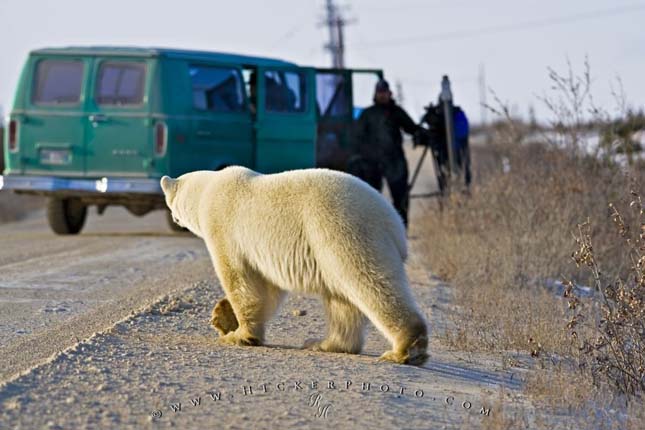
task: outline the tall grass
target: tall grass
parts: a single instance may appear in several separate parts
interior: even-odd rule
[[[635,285],[640,285],[639,276],[645,277],[645,246],[644,223],[615,211],[616,207],[629,206],[632,197],[642,195],[642,164],[633,146],[628,160],[620,159],[629,141],[624,122],[596,106],[592,97],[589,67],[587,61],[580,77],[570,70],[563,74],[548,70],[555,91],[540,98],[553,115],[551,123],[536,129],[516,120],[498,98],[494,109],[502,118],[494,127],[490,145],[472,149],[476,182],[469,196],[453,194],[442,203],[443,211],[430,211],[419,228],[419,234],[424,237],[425,257],[430,268],[454,285],[459,312],[454,315],[455,329],[442,335],[449,345],[467,350],[516,351],[530,354],[552,373],[558,369],[560,385],[540,374],[528,384],[533,393],[553,396],[561,402],[563,396],[582,397],[591,393],[590,385],[600,389],[611,384],[621,392],[633,395],[642,390],[644,361],[641,336],[645,336],[645,295],[636,294]],[[602,261],[602,273],[581,270],[571,261],[572,253],[592,239],[594,264]],[[616,216],[623,216],[623,226],[633,222],[637,226],[629,246],[625,246],[626,238],[615,231]],[[591,148],[585,138],[592,129],[602,135],[601,144]],[[588,351],[600,334],[605,338],[605,350]],[[581,317],[576,332],[572,338],[572,311]],[[594,287],[582,298],[574,285]],[[639,380],[617,378],[627,369]],[[539,143],[529,140],[541,130],[546,133]],[[588,263],[578,255],[577,262],[583,265]],[[564,279],[570,281],[567,287],[558,282]],[[585,226],[583,233],[577,228],[582,222]],[[623,338],[612,340],[619,332]]]

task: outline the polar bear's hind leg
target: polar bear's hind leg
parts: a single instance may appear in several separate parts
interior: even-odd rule
[[[392,345],[392,349],[381,356],[381,360],[402,364],[422,365],[428,358],[427,351],[428,340],[427,327],[425,320],[415,305],[402,264],[393,264],[389,271],[389,276],[379,277],[371,277],[372,271],[365,271],[362,275],[353,273],[349,270],[344,271],[345,285],[353,285],[347,291],[349,300],[366,315],[378,330],[382,332]]]
[[[354,305],[345,299],[338,296],[332,295],[325,293],[323,299],[327,320],[328,327],[326,339],[313,343],[307,342],[304,347],[316,351],[358,354],[363,347],[365,318],[361,311]]]

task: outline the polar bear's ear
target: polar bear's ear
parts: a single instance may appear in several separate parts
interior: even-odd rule
[[[170,197],[174,196],[175,193],[177,188],[177,180],[172,178],[168,176],[163,176],[160,181],[160,184],[163,191],[165,195],[167,195]]]

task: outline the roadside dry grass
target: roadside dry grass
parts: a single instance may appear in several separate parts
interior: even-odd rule
[[[576,106],[570,110],[551,104],[557,119],[550,129],[559,132],[559,140],[532,144],[526,138],[537,131],[513,119],[503,107],[498,111],[507,118],[496,125],[490,144],[472,150],[475,183],[469,195],[454,193],[444,200],[441,212],[438,205],[426,214],[418,232],[425,240],[424,258],[431,269],[454,286],[457,312],[452,315],[454,329],[442,334],[441,341],[458,350],[498,352],[502,362],[512,362],[514,356],[533,357],[525,386],[525,393],[539,405],[565,416],[574,428],[645,428],[645,415],[637,412],[643,405],[642,393],[627,397],[616,381],[622,362],[605,351],[590,353],[579,347],[585,342],[595,344],[603,314],[599,291],[616,280],[634,278],[634,250],[625,246],[624,237],[617,233],[609,206],[628,208],[635,192],[641,195],[645,177],[638,159],[633,158],[626,164],[617,163],[611,156],[591,152],[586,148],[584,134],[590,130],[580,119],[590,79],[586,73],[584,78],[556,85]],[[602,263],[602,281],[589,270],[581,270],[571,258],[579,246],[574,237],[580,223],[588,223],[588,235],[593,238],[593,257]],[[593,287],[590,291],[574,290],[580,307],[585,309],[585,321],[575,325],[576,337],[572,338],[572,300],[563,298],[566,288],[562,280],[570,280],[576,285]],[[506,414],[490,424],[492,428],[524,428],[530,417]],[[610,343],[637,357],[641,352],[626,351],[636,343],[624,338]],[[639,221],[624,211],[626,224],[635,225],[635,232],[640,231]],[[637,301],[638,311],[632,311],[633,317],[645,312],[644,302]],[[532,422],[532,427],[551,428],[553,424]],[[639,267],[645,273],[644,257]]]
[[[591,159],[577,159],[573,153],[537,146],[504,148],[499,157],[508,168],[488,169],[486,176],[473,190],[470,197],[454,194],[445,202],[443,211],[429,211],[420,229],[425,241],[425,257],[432,270],[455,285],[457,302],[463,307],[463,323],[457,332],[448,334],[446,340],[454,346],[467,349],[502,350],[521,350],[533,352],[547,351],[560,354],[571,354],[571,346],[564,328],[567,318],[567,303],[556,293],[554,284],[565,276],[586,285],[587,279],[581,279],[570,257],[574,247],[572,235],[578,223],[588,218],[594,221],[596,237],[602,237],[605,248],[596,250],[602,258],[615,260],[620,249],[606,222],[608,213],[606,203],[621,197],[620,190],[627,189],[628,179],[616,169],[604,166]],[[477,152],[473,151],[473,163],[478,165]]]
[[[565,287],[559,281],[569,278],[579,285],[595,286],[593,276],[577,268],[571,257],[577,246],[573,236],[580,222],[589,221],[591,235],[595,238],[594,252],[604,269],[603,280],[619,277],[629,265],[628,253],[612,225],[608,202],[617,202],[628,207],[634,177],[639,177],[638,169],[631,170],[632,180],[618,167],[573,151],[538,145],[509,146],[493,147],[473,151],[473,160],[479,181],[469,197],[456,193],[444,202],[442,212],[437,207],[426,214],[418,233],[425,239],[423,252],[426,263],[434,272],[454,285],[457,312],[452,315],[455,329],[442,334],[441,340],[457,350],[499,352],[503,363],[518,354],[533,357],[524,392],[539,405],[567,418],[562,421],[581,428],[645,428],[645,417],[634,404],[644,406],[641,399],[635,398],[625,407],[625,398],[611,389],[611,381],[594,375],[576,340],[594,338],[594,320],[598,317],[596,297],[578,297],[586,306],[590,324],[577,326],[577,339],[572,339],[567,323],[571,320],[571,311],[563,294]],[[488,423],[492,429],[517,428],[553,428],[549,422],[526,424],[530,417],[510,411]]]

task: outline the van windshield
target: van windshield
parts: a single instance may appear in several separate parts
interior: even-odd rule
[[[37,63],[35,77],[32,92],[32,101],[36,104],[48,104],[79,103],[83,77],[83,62],[74,60],[42,60]]]

